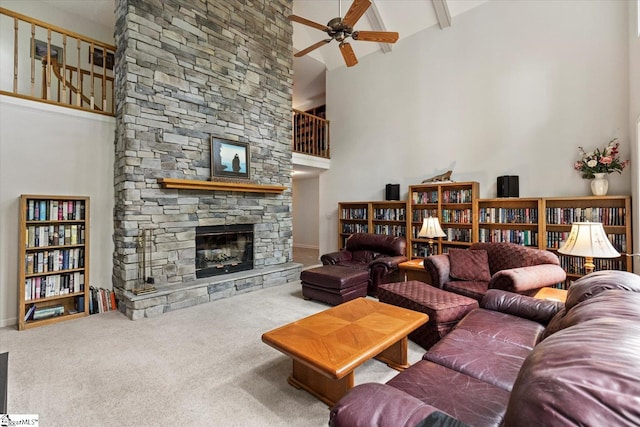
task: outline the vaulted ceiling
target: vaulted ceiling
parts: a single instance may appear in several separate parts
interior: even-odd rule
[[[399,33],[398,44],[413,34],[436,25],[444,29],[456,23],[454,17],[489,0],[371,0],[372,4],[354,26],[355,30],[392,31]],[[346,66],[336,41],[332,41],[300,58],[294,58],[294,106],[324,95],[325,71]],[[40,2],[46,2],[69,13],[111,28],[115,27],[115,0],[36,0]],[[337,17],[344,17],[354,0],[293,0],[293,14],[323,25]],[[327,34],[315,28],[293,22],[293,40],[294,54],[321,40],[328,38]],[[370,54],[383,52],[392,54],[394,44],[349,40],[356,57],[360,60]]]
[[[371,0],[371,5],[354,26],[354,30],[385,31],[391,31],[398,32],[400,37],[399,42],[404,38],[435,25],[445,28],[452,24],[452,18],[488,0]],[[344,17],[354,0],[293,0],[293,14],[323,25],[327,24],[331,19],[338,17]],[[327,38],[327,34],[315,28],[293,22],[293,43],[295,52],[302,50],[315,43]],[[308,54],[315,59],[325,64],[327,69],[341,68],[345,64],[336,42],[334,41],[324,46],[319,48]],[[375,52],[389,52],[393,49],[393,45],[384,43],[357,41],[348,39],[358,59]]]
[[[371,0],[372,4],[354,26],[354,30],[385,31],[392,31],[400,33],[398,43],[402,43],[405,38],[433,26],[438,26],[443,29],[455,25],[454,17],[484,3],[489,0]],[[345,62],[335,40],[301,57],[294,59],[294,81],[293,102],[294,106],[312,104],[325,94],[325,71],[345,66]],[[344,17],[354,0],[293,0],[293,14],[325,26],[333,18]],[[320,41],[329,38],[325,32],[293,21],[293,40],[294,54]],[[366,56],[375,53],[392,53],[395,44],[348,40],[356,56],[360,60]]]

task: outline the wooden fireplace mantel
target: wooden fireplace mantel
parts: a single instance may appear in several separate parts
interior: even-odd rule
[[[280,193],[287,189],[285,186],[275,185],[265,185],[248,182],[232,182],[212,181],[194,180],[171,178],[158,178],[157,181],[162,188],[169,189],[201,190],[206,191],[230,191],[243,192],[266,193]]]

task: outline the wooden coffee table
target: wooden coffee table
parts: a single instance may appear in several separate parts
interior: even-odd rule
[[[354,386],[354,370],[368,360],[375,357],[395,369],[400,370],[407,368],[407,335],[428,321],[426,314],[364,298],[358,298],[262,334],[262,341],[292,358],[293,370],[288,379],[289,384],[307,391],[332,407],[346,392]]]

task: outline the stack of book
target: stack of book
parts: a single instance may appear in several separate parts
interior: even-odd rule
[[[64,306],[60,305],[42,307],[38,307],[34,304],[32,304],[25,315],[25,321],[30,320],[40,320],[58,316],[64,315]]]

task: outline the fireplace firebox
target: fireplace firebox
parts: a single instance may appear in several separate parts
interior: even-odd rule
[[[204,226],[196,227],[196,277],[200,278],[253,269],[253,224],[241,224],[239,225],[211,226]]]

